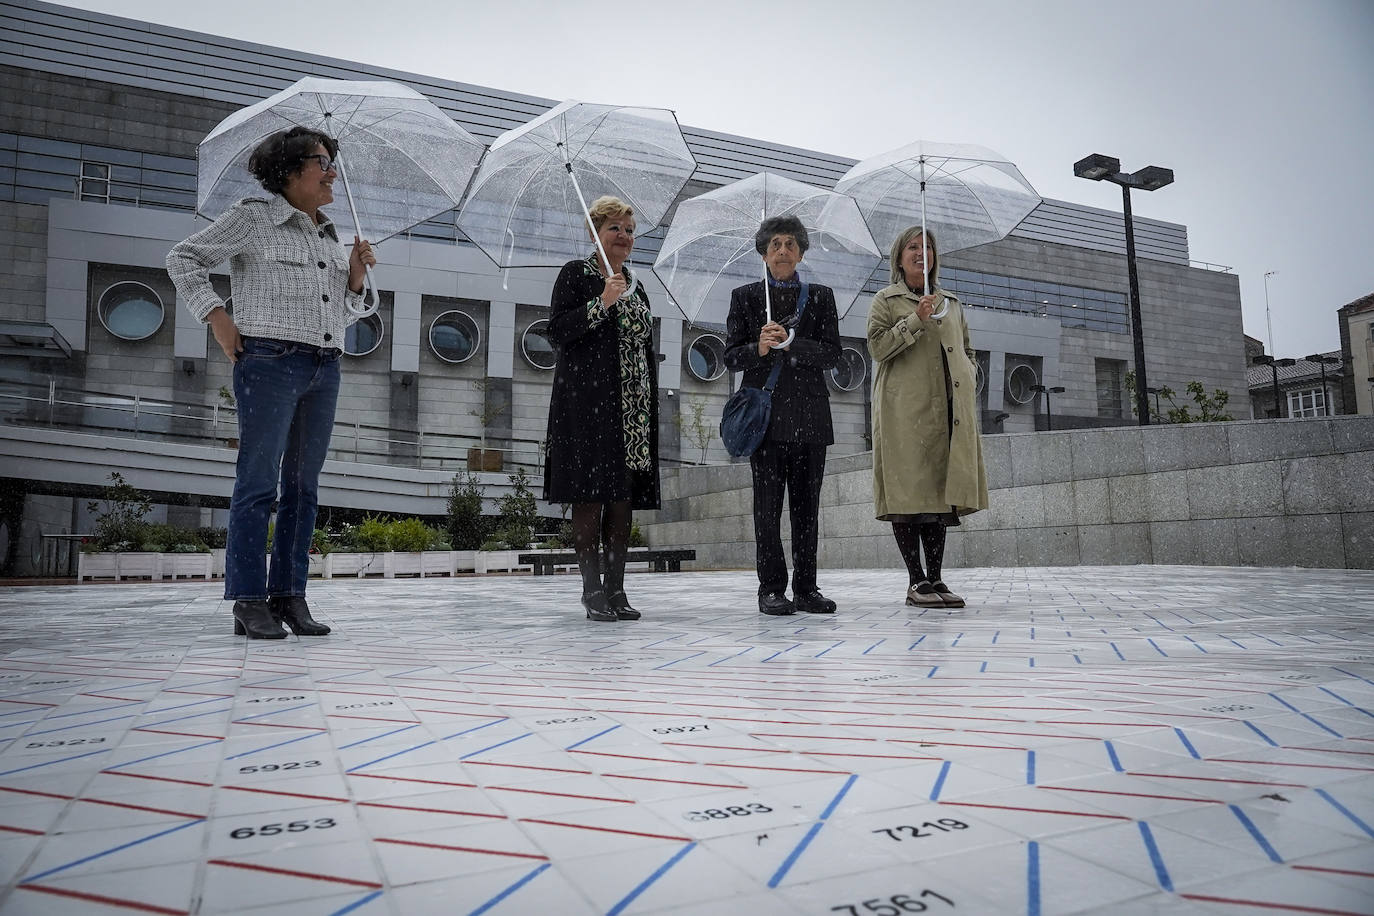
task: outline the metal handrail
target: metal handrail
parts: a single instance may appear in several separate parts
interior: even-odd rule
[[[1199,260],[1189,260],[1190,267],[1218,272],[1231,273],[1233,269],[1232,267]]]

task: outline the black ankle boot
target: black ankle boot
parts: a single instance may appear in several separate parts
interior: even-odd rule
[[[313,619],[305,598],[300,596],[274,596],[268,600],[272,617],[278,622],[287,626],[298,636],[320,636],[330,634],[331,628]]]
[[[234,619],[234,635],[245,635],[251,639],[284,639],[286,634],[270,610],[268,601],[263,598],[253,600],[236,600],[232,611]]]
[[[630,605],[624,590],[607,593],[606,599],[608,607],[613,611],[619,620],[637,620],[641,618],[641,613]]]
[[[617,613],[607,605],[607,600],[604,591],[598,590],[582,593],[581,603],[586,610],[586,618],[597,621],[615,621],[619,619]]]

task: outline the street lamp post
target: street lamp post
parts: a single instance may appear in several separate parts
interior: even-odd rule
[[[1119,159],[1101,154],[1093,154],[1075,162],[1074,176],[1096,181],[1107,180],[1122,186],[1123,206],[1135,365],[1137,411],[1140,425],[1149,425],[1150,421],[1146,391],[1147,384],[1139,291],[1130,192],[1132,188],[1149,191],[1157,190],[1172,183],[1175,175],[1171,169],[1151,165],[1132,173],[1121,173]]]
[[[1276,359],[1268,354],[1260,354],[1253,359],[1255,363],[1271,366],[1274,401],[1275,399],[1275,418],[1282,418],[1284,414],[1280,399],[1280,389],[1277,368],[1282,367],[1290,367],[1296,364],[1296,360],[1291,358]]]
[[[1323,396],[1323,416],[1330,416],[1331,414],[1325,369],[1326,364],[1337,364],[1341,362],[1340,358],[1323,354],[1315,354],[1305,357],[1306,361],[1315,362],[1319,364],[1321,376],[1321,385]]]
[[[1269,301],[1269,278],[1278,272],[1270,270],[1264,273],[1264,282],[1266,309],[1266,322],[1268,334],[1268,345],[1270,353],[1274,353],[1274,344],[1272,330],[1272,325]]]
[[[1050,393],[1063,393],[1066,389],[1062,386],[1048,387],[1042,384],[1031,385],[1031,390],[1038,392],[1044,395],[1045,399],[1045,410],[1047,422],[1047,431],[1053,431],[1051,402]]]
[[[1147,393],[1154,396],[1155,406],[1155,416],[1161,416],[1159,397],[1161,389],[1157,387],[1148,387]]]

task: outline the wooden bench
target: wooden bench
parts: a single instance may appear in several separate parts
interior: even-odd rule
[[[632,548],[628,551],[626,563],[647,562],[655,572],[680,572],[682,561],[694,561],[696,557],[695,549],[664,549]],[[545,575],[552,574],[557,566],[575,565],[577,561],[576,553],[570,551],[551,553],[521,553],[518,557],[519,563],[532,565],[534,575]]]

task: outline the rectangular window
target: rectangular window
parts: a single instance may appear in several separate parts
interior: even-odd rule
[[[1326,415],[1324,392],[1319,388],[1287,391],[1289,417],[1313,417]]]
[[[1120,418],[1125,417],[1125,393],[1124,380],[1126,363],[1120,360],[1097,358],[1095,362],[1095,369],[1098,411],[1099,417]]]
[[[81,164],[81,175],[79,189],[79,198],[84,201],[108,203],[110,199],[110,165],[103,163],[84,161]]]

